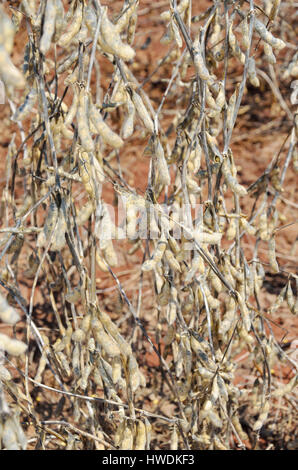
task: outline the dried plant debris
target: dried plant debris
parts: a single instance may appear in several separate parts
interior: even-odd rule
[[[0,335],[0,446],[4,449],[173,449],[213,449],[260,448],[264,429],[279,434],[277,419],[289,407],[294,407],[297,366],[292,351],[288,351],[276,318],[286,309],[294,319],[297,314],[297,273],[284,260],[279,248],[280,230],[296,223],[282,214],[286,176],[292,167],[297,171],[297,110],[284,99],[281,90],[287,80],[297,78],[297,53],[293,53],[291,28],[285,28],[288,4],[267,0],[257,6],[250,2],[227,3],[214,1],[208,9],[187,0],[139,4],[138,0],[107,2],[79,0],[21,0],[17,6],[0,5],[0,76],[14,134],[9,133],[2,182],[0,260],[0,317],[2,329]],[[248,185],[232,142],[240,120],[256,95],[259,122],[262,118],[265,86],[270,87],[288,128],[288,136],[262,175]],[[162,57],[157,64],[144,64],[153,42],[145,38],[143,17],[154,28],[158,10]],[[263,287],[267,275],[280,276],[280,285],[265,297]],[[57,402],[56,419],[45,419],[40,404]],[[28,437],[20,422],[30,418],[34,429]],[[287,366],[287,381],[278,371]],[[138,173],[138,165],[146,165],[146,173]],[[131,178],[132,165],[137,178]],[[288,260],[294,259],[294,246]],[[149,62],[156,57],[153,49]]]

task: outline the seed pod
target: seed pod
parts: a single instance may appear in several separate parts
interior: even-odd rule
[[[231,23],[229,30],[229,44],[232,51],[232,54],[239,59],[239,60],[243,65],[245,62],[245,55],[241,50],[234,34],[232,30],[233,24]]]
[[[136,111],[140,119],[150,134],[153,134],[154,130],[154,127],[153,122],[145,106],[141,97],[138,93],[133,90],[131,90],[131,98],[134,105]]]
[[[110,22],[107,16],[107,9],[105,6],[102,10],[101,19],[100,30],[102,39],[104,42],[104,46],[107,46],[107,52],[113,54],[126,61],[132,60],[134,58],[135,52],[128,44],[123,43],[119,34],[116,27]]]
[[[124,11],[121,12],[121,16],[120,17],[115,25],[115,29],[119,34],[122,33],[129,24],[129,22],[134,12],[136,11],[138,3],[136,0],[129,5],[124,5],[123,8]]]
[[[296,308],[296,304],[290,281],[289,281],[287,285],[286,296],[288,306],[290,310],[293,314],[297,314]]]
[[[275,238],[273,237],[271,237],[268,242],[268,251],[270,267],[274,273],[278,273],[279,271],[279,267],[276,259],[275,242]]]
[[[130,98],[128,98],[125,105],[126,111],[126,113],[123,122],[121,132],[123,139],[126,139],[130,137],[133,133],[134,129],[135,109],[135,108]]]
[[[186,10],[189,6],[189,0],[181,0],[179,3],[178,7],[177,5],[177,10],[181,17],[183,17]],[[163,21],[169,21],[171,18],[171,13],[168,9],[167,11],[162,12],[160,16]]]
[[[266,28],[264,24],[260,21],[256,19],[255,18],[254,27],[255,29],[261,38],[266,42],[279,51],[285,47],[285,42],[280,39],[274,37]]]
[[[3,44],[8,54],[11,54],[13,49],[14,40],[15,32],[15,28],[13,24],[8,15],[6,15],[4,11],[2,5],[0,8],[0,44]]]
[[[105,241],[101,243],[101,247],[104,257],[105,260],[108,264],[109,265],[113,267],[118,265],[118,260],[117,255],[114,248],[112,240],[105,240]]]
[[[140,378],[138,365],[133,355],[128,356],[127,371],[130,385],[132,392],[135,392],[138,388],[140,384]]]
[[[239,435],[239,436],[242,440],[246,440],[248,438],[247,434],[243,431],[243,429],[239,420],[239,418],[235,413],[231,418],[232,423],[236,430]]]
[[[80,167],[80,174],[82,182],[84,185],[86,191],[92,200],[96,199],[95,198],[95,194],[94,183],[92,176],[90,162],[89,157],[87,152],[82,152],[80,159],[79,157]]]
[[[80,29],[82,24],[83,14],[83,3],[79,3],[72,17],[72,20],[67,31],[61,36],[58,42],[58,45],[62,47],[67,48],[75,36],[76,36]]]
[[[84,204],[77,214],[76,221],[77,225],[80,226],[84,224],[89,218],[93,212],[94,208],[92,201],[88,201],[85,205]]]
[[[196,72],[202,81],[207,81],[207,83],[212,83],[211,76],[205,64],[201,50],[201,46],[198,40],[196,43],[194,43],[194,52],[193,50],[194,56],[194,64]]]
[[[259,223],[259,236],[261,239],[262,240],[267,241],[269,238],[268,227],[267,212],[265,209],[260,216]]]
[[[58,218],[58,208],[55,202],[53,200],[50,205],[44,226],[44,233],[46,241],[49,241],[49,239],[52,233],[56,226]]]
[[[18,356],[22,354],[26,351],[27,347],[27,345],[21,341],[14,339],[12,339],[5,335],[1,333],[0,334],[0,349],[2,349],[8,353],[14,356]]]
[[[158,137],[157,136],[154,140],[154,152],[155,154],[158,171],[158,181],[163,185],[169,185],[171,181],[170,176],[168,169],[167,163],[165,159],[163,148]]]
[[[84,330],[78,328],[73,332],[72,336],[72,340],[75,342],[82,343],[85,339],[86,336]]]
[[[174,426],[171,434],[170,445],[170,449],[173,450],[177,450],[178,448],[178,435],[177,430],[175,424]]]
[[[112,362],[112,379],[114,384],[117,384],[119,381],[121,377],[121,361],[120,356],[114,356]]]
[[[220,394],[221,398],[226,402],[228,402],[229,397],[227,389],[225,383],[220,374],[217,374],[216,378]]]
[[[72,87],[74,92],[73,97],[72,103],[66,115],[64,120],[64,124],[66,127],[72,124],[73,121],[77,113],[79,100],[79,94],[76,87]]]
[[[137,424],[136,432],[136,436],[135,441],[134,450],[145,450],[146,444],[146,428],[144,423],[140,420],[139,420]]]
[[[65,235],[67,231],[67,223],[65,217],[64,212],[61,208],[58,213],[58,219],[56,228],[52,241],[51,249],[54,251],[61,251],[62,249],[66,244],[66,240]]]
[[[245,188],[237,182],[236,178],[232,177],[231,170],[230,166],[224,158],[224,160],[222,166],[222,172],[225,178],[225,180],[227,184],[231,189],[235,193],[240,196],[243,196],[247,194],[247,192]]]
[[[269,308],[268,313],[271,314],[276,312],[285,300],[287,292],[287,285],[285,285],[281,290],[278,296],[272,306]]]
[[[162,236],[158,242],[154,252],[152,258],[156,264],[161,261],[162,258],[165,252],[167,244],[167,242],[165,238],[165,236]]]
[[[0,44],[0,77],[8,89],[15,88],[17,89],[24,88],[26,83],[23,74],[15,67],[10,58],[6,50],[2,44]]]
[[[143,272],[147,272],[152,270],[155,269],[156,265],[156,261],[153,259],[149,259],[151,260],[147,260],[143,263],[141,268]]]
[[[150,448],[151,437],[152,431],[152,427],[147,417],[144,417],[144,421],[146,432],[146,450],[149,450]]]
[[[133,448],[133,436],[130,425],[126,422],[125,429],[124,428],[122,439],[119,447],[121,451],[122,450],[132,450]]]
[[[170,298],[170,286],[168,282],[166,281],[165,281],[162,287],[161,291],[158,295],[157,300],[160,306],[164,306],[168,305]]]
[[[265,43],[264,46],[264,50],[265,58],[270,64],[274,65],[276,63],[276,59],[271,46],[267,43]]]
[[[242,43],[246,51],[249,47],[249,29],[248,25],[247,16],[245,16],[241,23],[242,37],[241,36]]]
[[[218,277],[212,270],[213,269],[209,269],[209,271],[207,275],[207,278],[211,283],[212,288],[216,291],[217,294],[221,293],[223,289],[223,285],[219,278]]]
[[[123,438],[124,431],[127,423],[126,419],[123,419],[117,427],[116,432],[114,438],[114,445],[118,447],[121,442]]]
[[[55,29],[56,11],[56,4],[55,0],[47,0],[46,4],[44,20],[43,27],[43,32],[40,41],[40,50],[42,54],[46,54],[50,48]]]
[[[114,340],[105,332],[103,327],[101,323],[98,319],[93,319],[92,322],[92,329],[95,339],[104,350],[107,354],[108,356],[113,357],[118,356],[120,355],[120,351],[118,346]]]
[[[3,381],[9,381],[13,378],[12,377],[10,373],[4,366],[0,364],[0,380]],[[1,435],[1,423],[0,425],[0,437]]]
[[[8,324],[13,325],[18,322],[20,318],[19,314],[15,311],[15,309],[10,306],[7,302],[5,298],[0,294],[0,317],[1,321]]]
[[[57,42],[59,39],[61,35],[64,28],[64,9],[63,5],[62,0],[54,0],[56,10],[55,25],[55,32],[53,38],[53,42]]]
[[[17,437],[15,433],[14,427],[11,418],[7,418],[4,424],[2,434],[2,438],[4,449],[9,450],[20,450],[20,448],[17,441]]]
[[[180,48],[182,47],[182,40],[180,34],[179,29],[175,22],[174,18],[172,17],[169,25],[171,29],[173,39],[174,39],[179,49]]]
[[[260,83],[256,73],[255,62],[254,58],[252,57],[251,56],[248,60],[248,77],[251,84],[256,87],[259,87]]]
[[[240,292],[237,292],[237,296],[239,308],[241,313],[244,326],[247,332],[249,332],[251,327],[251,321],[248,308],[247,308],[245,300],[242,297],[239,293]]]
[[[94,152],[95,150],[94,143],[92,139],[88,122],[88,113],[87,109],[88,103],[88,97],[83,87],[80,91],[79,98],[77,113],[78,132],[83,148],[88,152]]]
[[[200,366],[198,366],[197,369],[196,369],[199,375],[200,376],[204,379],[210,380],[213,379],[214,375],[214,372],[210,371],[204,367]]]
[[[132,45],[134,41],[136,28],[137,22],[137,13],[135,12],[136,6],[137,8],[137,3],[135,3],[135,7],[134,11],[129,20],[128,28],[127,33],[127,41],[129,45]]]
[[[175,258],[171,250],[165,250],[165,255],[166,259],[169,264],[169,265],[174,272],[181,272],[180,264],[179,263]]]
[[[82,376],[80,379],[80,387],[84,392],[87,388],[88,384],[88,379],[92,371],[93,367],[91,364],[87,364],[89,365],[85,366],[82,372]]]
[[[79,343],[76,343],[73,350],[72,357],[72,366],[73,372],[76,377],[78,377],[81,375],[80,358],[80,348]]]
[[[253,430],[256,431],[260,431],[261,428],[264,424],[268,416],[269,411],[270,407],[270,403],[269,401],[265,401],[263,408],[258,418],[253,427]]]
[[[256,228],[251,225],[250,224],[245,218],[241,217],[240,220],[241,228],[245,231],[250,235],[255,235],[256,231]]]
[[[224,336],[226,332],[230,329],[234,321],[236,312],[235,311],[235,305],[236,307],[235,300],[231,297],[230,296],[226,303],[226,308],[224,316],[221,322],[220,323],[218,330],[219,335]]]
[[[37,99],[37,92],[35,88],[32,88],[28,94],[27,95],[23,104],[16,110],[11,119],[15,122],[24,120],[32,110],[33,106],[34,106]]]
[[[37,371],[35,377],[34,381],[41,382],[42,380],[42,375],[46,367],[48,361],[47,358],[47,353],[44,349],[40,358]],[[48,338],[47,337],[47,347],[49,343]]]
[[[293,167],[295,172],[298,173],[298,149],[296,146],[293,151]]]
[[[219,244],[221,240],[223,234],[218,232],[211,233],[203,232],[200,230],[198,231],[194,231],[194,240],[199,244],[203,244],[201,243],[208,244]]]
[[[90,107],[89,112],[90,118],[95,128],[98,133],[102,138],[104,142],[117,149],[123,145],[123,140],[115,133],[111,129],[103,120],[100,114],[92,103],[90,101]]]
[[[53,347],[54,351],[58,353],[58,352],[62,352],[71,342],[71,338],[72,336],[73,330],[71,326],[68,326],[67,330],[66,330],[64,335],[61,341],[56,343],[55,344]]]
[[[117,326],[113,323],[109,316],[104,312],[100,311],[99,314],[100,319],[106,330],[114,339],[116,342],[118,346],[121,351],[122,355],[127,356],[132,355],[132,351],[130,346],[124,339],[121,335],[119,331]]]

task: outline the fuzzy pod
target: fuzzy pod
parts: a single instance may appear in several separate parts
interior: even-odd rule
[[[20,319],[20,315],[16,312],[14,308],[13,308],[9,305],[4,297],[0,294],[0,317],[1,321],[8,324],[13,325],[19,321]]]
[[[78,132],[83,148],[88,152],[94,152],[95,148],[94,143],[92,139],[88,121],[88,96],[83,88],[80,91],[77,112],[77,116]]]
[[[91,120],[97,133],[102,137],[103,141],[111,146],[116,149],[119,149],[124,143],[120,136],[119,136],[114,132],[112,130],[106,123],[102,118],[101,114],[97,110],[93,104],[94,103],[90,103],[89,114]]]
[[[67,48],[69,46],[73,39],[77,34],[79,32],[82,25],[83,13],[83,3],[79,3],[73,15],[72,20],[69,26],[67,31],[61,36],[57,44],[61,47]]]
[[[40,51],[45,55],[50,48],[55,30],[56,12],[56,0],[47,0],[46,4],[44,20],[43,27],[43,32],[40,41]]]
[[[104,43],[103,50],[106,45],[107,52],[115,55],[125,61],[129,61],[133,59],[135,55],[135,51],[127,44],[123,43],[115,25],[112,24],[108,18],[107,13],[107,7],[103,7],[101,15],[101,22],[100,27],[101,37]]]

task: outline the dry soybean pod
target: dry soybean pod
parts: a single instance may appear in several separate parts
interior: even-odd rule
[[[58,42],[58,45],[62,47],[67,48],[69,44],[70,44],[72,40],[79,31],[81,27],[82,23],[83,15],[83,2],[78,4],[76,9],[73,15],[72,20],[69,26],[68,31],[63,34],[60,38]]]
[[[274,273],[278,273],[279,272],[279,268],[278,263],[276,259],[275,240],[274,236],[273,236],[269,239],[268,244],[268,253],[270,266],[272,270]]]
[[[276,49],[279,50],[283,49],[285,46],[285,42],[280,39],[274,37],[271,32],[267,30],[265,25],[260,21],[257,19],[255,19],[254,26],[255,29],[261,38],[266,42]]]
[[[130,89],[131,93],[131,98],[133,103],[135,107],[135,109],[140,119],[150,134],[153,134],[154,130],[154,125],[152,120],[146,108],[140,95],[135,91]]]
[[[121,147],[124,143],[122,139],[114,132],[112,130],[105,122],[102,118],[100,114],[97,110],[93,103],[90,100],[90,104],[89,115],[91,120],[95,128],[98,133],[102,138],[104,142],[117,149]]]
[[[127,44],[123,43],[117,30],[115,26],[109,20],[107,14],[107,7],[103,7],[101,14],[101,24],[100,29],[102,38],[104,42],[108,47],[111,52],[112,53],[125,61],[133,60],[135,52],[132,47]]]
[[[32,88],[26,96],[25,99],[24,103],[15,111],[11,119],[15,122],[25,119],[32,110],[33,106],[34,106],[37,99],[37,93],[36,88]]]
[[[56,4],[55,0],[47,0],[46,4],[44,20],[43,27],[43,32],[40,41],[40,51],[45,55],[50,48],[55,29],[56,11]]]
[[[80,88],[78,106],[77,112],[77,116],[78,132],[83,148],[88,152],[94,152],[95,148],[94,143],[92,139],[88,122],[88,96],[84,88]]]
[[[23,74],[15,67],[10,58],[4,46],[0,44],[0,77],[5,84],[7,88],[13,87],[18,89],[19,88],[23,88],[25,85],[25,80]]]
[[[164,151],[162,146],[158,137],[156,136],[154,139],[154,151],[158,170],[158,174],[159,178],[158,179],[160,183],[161,184],[166,186],[170,184],[171,180],[170,181],[170,176],[166,160],[164,155]]]
[[[54,34],[53,41],[56,42],[58,41],[61,35],[64,28],[64,14],[65,14],[63,5],[62,0],[54,0],[56,9],[55,28],[55,32]]]

